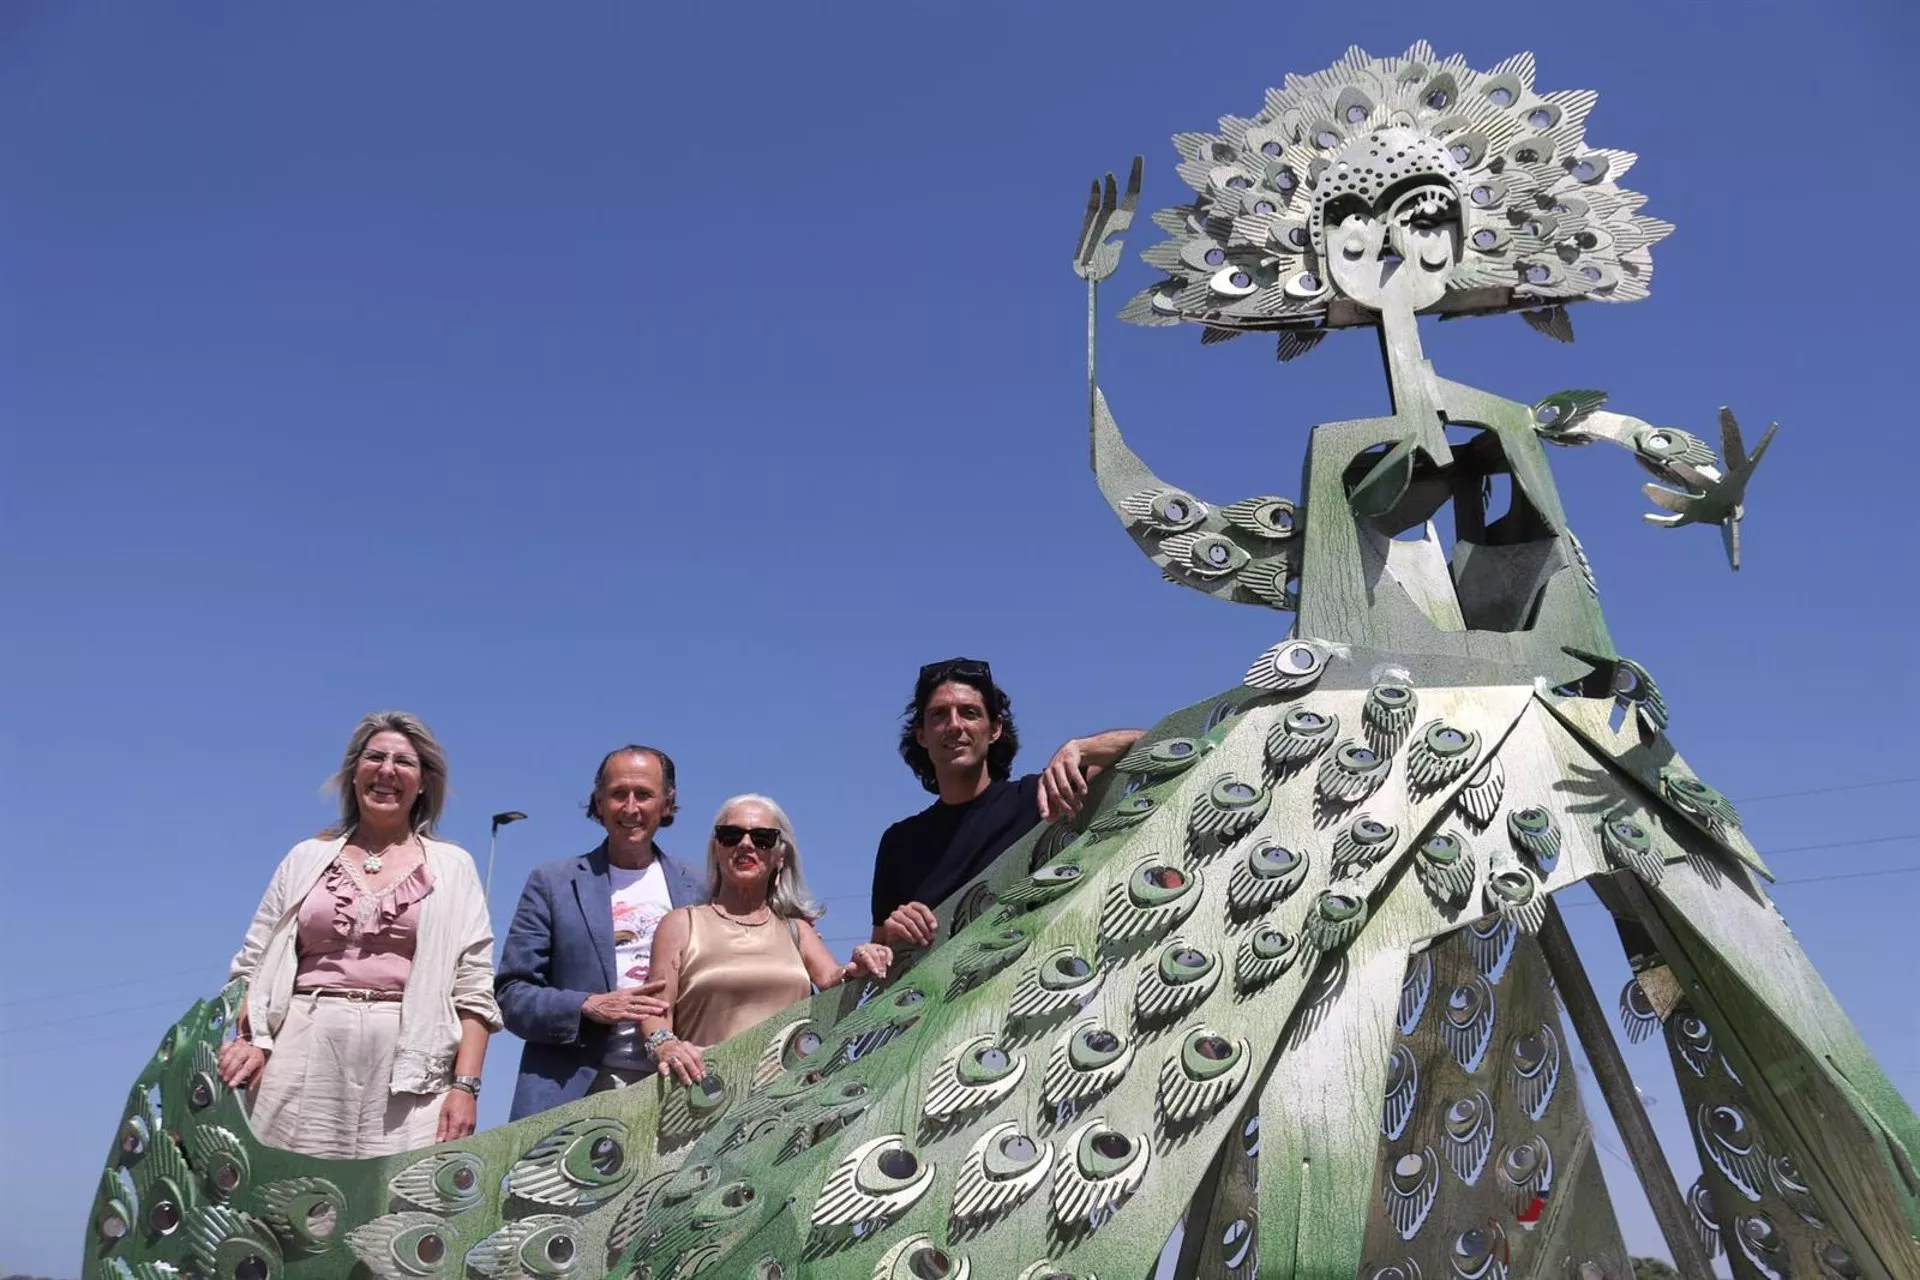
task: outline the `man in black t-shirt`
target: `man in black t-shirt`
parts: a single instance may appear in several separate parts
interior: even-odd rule
[[[899,751],[927,789],[939,797],[933,805],[887,828],[877,850],[872,887],[873,940],[891,945],[931,945],[939,926],[932,909],[979,873],[1038,822],[1078,813],[1090,779],[1120,758],[1142,735],[1142,730],[1111,730],[1064,743],[1041,773],[1011,778],[1011,765],[1019,744],[1008,697],[994,684],[988,664],[973,659],[952,659],[922,667],[905,719]]]

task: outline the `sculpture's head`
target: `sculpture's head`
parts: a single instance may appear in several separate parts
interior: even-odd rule
[[[1193,203],[1153,215],[1170,238],[1146,251],[1146,260],[1169,276],[1128,303],[1123,317],[1145,324],[1201,323],[1213,341],[1251,330],[1278,330],[1283,358],[1309,348],[1327,328],[1376,324],[1381,311],[1403,304],[1420,313],[1532,312],[1578,300],[1629,301],[1646,296],[1652,268],[1648,246],[1671,231],[1669,224],[1637,215],[1644,198],[1614,185],[1635,159],[1630,153],[1588,148],[1583,123],[1596,98],[1591,91],[1533,92],[1531,55],[1520,54],[1488,72],[1474,72],[1458,56],[1439,61],[1423,43],[1397,58],[1374,59],[1355,48],[1336,66],[1269,92],[1265,109],[1251,119],[1225,117],[1217,134],[1179,134],[1180,174],[1199,194]]]

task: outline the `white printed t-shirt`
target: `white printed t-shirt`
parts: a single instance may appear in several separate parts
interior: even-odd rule
[[[651,946],[658,924],[672,908],[663,869],[657,859],[640,871],[609,865],[618,989],[627,989],[643,985],[649,978]],[[648,1057],[635,1022],[614,1023],[603,1065],[610,1068],[633,1069],[647,1065]]]

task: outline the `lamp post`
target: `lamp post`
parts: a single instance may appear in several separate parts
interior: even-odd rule
[[[485,898],[490,904],[491,896],[491,879],[494,865],[498,831],[501,827],[524,819],[529,815],[519,811],[504,811],[492,815],[487,866],[484,887]]]

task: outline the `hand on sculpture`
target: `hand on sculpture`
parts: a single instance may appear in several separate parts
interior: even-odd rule
[[[237,1038],[221,1046],[217,1059],[218,1072],[223,1083],[230,1088],[239,1089],[257,1083],[269,1054],[249,1040]]]
[[[907,903],[895,909],[882,924],[886,944],[891,946],[910,945],[923,947],[932,945],[938,930],[938,921],[931,909],[920,903]]]
[[[1653,482],[1643,487],[1650,500],[1670,514],[1645,514],[1647,522],[1675,528],[1692,522],[1720,525],[1731,568],[1740,568],[1738,525],[1744,517],[1744,495],[1748,483],[1777,431],[1778,423],[1771,424],[1751,454],[1747,453],[1737,420],[1728,408],[1719,410],[1725,470],[1673,462],[1662,467],[1689,488],[1679,492]]]
[[[690,1085],[705,1077],[707,1069],[702,1051],[698,1047],[681,1040],[671,1040],[661,1045],[654,1051],[659,1073],[663,1076],[670,1076],[683,1084]]]
[[[1092,182],[1074,262],[1075,273],[1093,283],[1104,279],[1117,268],[1123,249],[1123,235],[1131,226],[1141,191],[1143,157],[1137,156],[1133,160],[1127,187],[1122,198],[1112,172]]]
[[[438,1121],[436,1142],[450,1142],[469,1136],[475,1131],[477,1122],[477,1098],[466,1090],[449,1088],[444,1095]]]
[[[1073,816],[1079,812],[1088,789],[1088,769],[1079,740],[1070,740],[1058,749],[1041,774],[1039,784],[1039,816],[1044,821]]]
[[[590,995],[581,1007],[582,1016],[593,1021],[605,1024],[636,1022],[644,1017],[660,1017],[668,1013],[670,1006],[657,995],[664,987],[664,982],[656,981],[636,987]]]
[[[892,949],[884,944],[865,943],[853,947],[851,961],[846,967],[846,976],[851,977],[863,972],[877,979],[885,978],[892,959]]]

